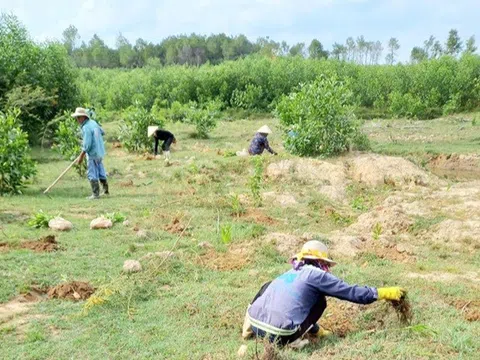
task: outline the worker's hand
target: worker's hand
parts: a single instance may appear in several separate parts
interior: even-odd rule
[[[81,165],[83,161],[83,157],[79,157],[76,163],[76,165]]]
[[[406,295],[406,290],[402,288],[398,287],[389,287],[385,288],[379,288],[377,289],[378,293],[378,300],[394,300],[399,301],[402,297]]]

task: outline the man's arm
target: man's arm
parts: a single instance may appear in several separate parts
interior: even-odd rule
[[[376,288],[364,286],[350,285],[331,274],[320,270],[314,269],[311,274],[310,279],[311,283],[321,292],[328,296],[331,296],[339,299],[361,304],[369,304],[377,300],[378,300],[378,293]]]
[[[77,165],[81,165],[81,163],[82,163],[84,159],[86,154],[85,151],[82,151],[78,158]]]

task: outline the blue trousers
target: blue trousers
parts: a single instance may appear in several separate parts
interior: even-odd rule
[[[105,179],[107,179],[105,169],[104,170],[103,162],[101,158],[89,158],[87,162],[87,176],[89,181],[107,180]]]

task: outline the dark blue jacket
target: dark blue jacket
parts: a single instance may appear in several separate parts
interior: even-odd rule
[[[291,270],[276,278],[259,298],[249,307],[248,314],[253,326],[272,334],[288,336],[294,333],[305,320],[313,307],[319,302],[319,297],[330,296],[360,304],[370,304],[378,299],[377,289],[370,287],[351,286],[333,275],[311,265],[305,265],[299,270]]]
[[[265,149],[266,150],[272,154],[276,153],[271,148],[269,145],[268,139],[265,135],[258,133],[256,133],[256,134],[250,145],[249,150],[250,155],[259,155],[263,153]]]

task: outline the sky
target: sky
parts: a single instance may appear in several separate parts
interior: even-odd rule
[[[398,53],[400,61],[408,61],[412,47],[421,45],[431,34],[444,43],[450,29],[456,28],[464,41],[474,34],[480,44],[480,28],[478,24],[480,12],[480,0],[270,0],[80,0],[0,0],[0,12],[14,14],[28,29],[32,38],[38,41],[61,39],[63,30],[71,24],[76,26],[82,39],[87,42],[96,33],[110,46],[114,46],[116,37],[120,32],[133,43],[138,37],[156,43],[171,35],[198,33],[206,35],[221,33],[232,35],[244,34],[252,41],[267,36],[276,41],[286,40],[289,44],[304,42],[308,45],[313,38],[320,40],[328,50],[334,42],[344,43],[347,37],[364,35],[367,41],[381,40],[385,45],[392,36],[399,40],[401,47]]]

